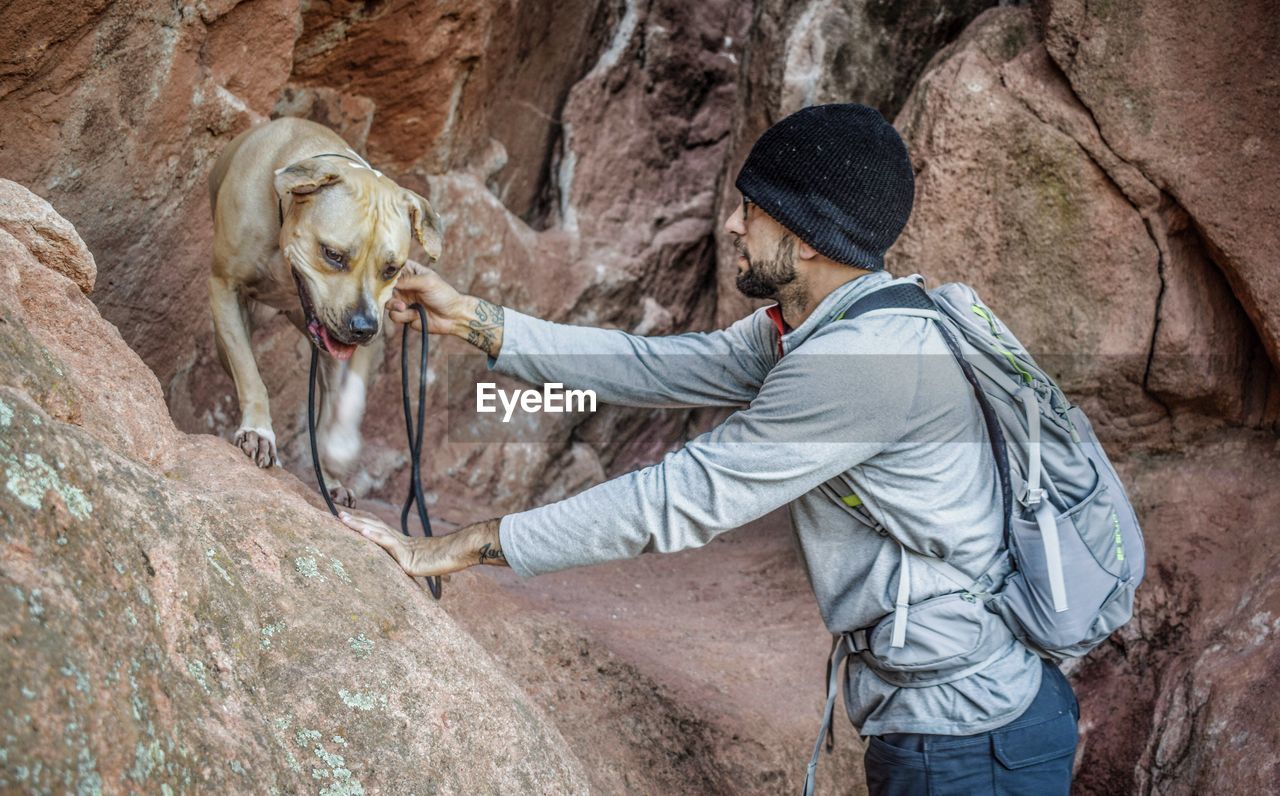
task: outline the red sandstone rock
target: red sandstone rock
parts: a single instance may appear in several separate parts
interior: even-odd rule
[[[297,0],[256,0],[244,3],[222,2],[194,6],[155,1],[123,4],[78,4],[71,10],[42,3],[9,3],[0,12],[0,50],[7,65],[0,94],[0,174],[30,187],[75,225],[95,256],[99,273],[93,301],[166,386],[208,327],[206,275],[210,256],[211,228],[205,177],[213,158],[234,135],[267,114],[290,73]]]
[[[17,184],[0,178],[0,227],[48,267],[57,271],[73,281],[85,295],[92,292],[97,274],[95,261],[73,227],[48,204]]]
[[[1102,138],[1088,109],[1081,103],[1042,45],[1030,46],[1000,69],[1004,85],[1042,121],[1071,137],[1111,179],[1141,217],[1157,249],[1160,284],[1156,325],[1144,387],[1168,406],[1194,405],[1209,414],[1250,425],[1266,425],[1274,422],[1277,385],[1264,350],[1248,318],[1198,236],[1185,212],[1136,168],[1119,157]]]
[[[393,561],[307,502],[305,490],[290,476],[265,477],[222,440],[181,434],[169,422],[156,380],[70,280],[38,260],[39,250],[0,234],[0,466],[4,486],[0,493],[0,625],[7,643],[0,645],[0,704],[5,705],[0,790],[116,793],[173,791],[365,793],[438,789],[443,792],[586,793],[582,769],[560,734],[425,591],[405,578]],[[7,204],[19,219],[40,215],[44,203],[6,182]]]
[[[272,112],[273,117],[285,116],[306,118],[326,126],[338,133],[359,153],[365,152],[369,133],[377,105],[368,98],[343,93],[331,88],[288,85],[284,89]]]
[[[1134,456],[1123,472],[1147,532],[1149,554],[1148,581],[1139,591],[1138,617],[1078,672],[1078,687],[1090,723],[1078,789],[1085,793],[1113,793],[1126,790],[1151,794],[1266,793],[1280,776],[1280,728],[1273,718],[1280,709],[1274,684],[1278,663],[1275,646],[1280,606],[1276,574],[1280,561],[1274,542],[1274,520],[1280,505],[1274,486],[1280,478],[1280,450],[1271,432],[1220,431],[1183,441],[1183,448]]]
[[[1275,252],[1280,249],[1280,204],[1274,184],[1280,171],[1280,148],[1276,144],[1276,119],[1280,117],[1280,89],[1273,78],[1280,67],[1280,26],[1274,5],[1261,0],[1240,3],[1187,0],[1158,4],[1122,3],[1087,4],[1081,0],[1052,0],[1048,5],[1046,45],[1117,155],[1135,166],[1186,210],[1261,337],[1273,363],[1280,366],[1280,275],[1275,267]]]
[[[1099,425],[1149,434],[1166,412],[1141,392],[1156,315],[1159,286],[1157,249],[1138,213],[1107,175],[1069,136],[1041,120],[1005,86],[1000,69],[1035,39],[1031,14],[1023,9],[986,12],[925,73],[898,118],[917,173],[915,210],[902,238],[889,254],[888,267],[895,273],[921,272],[934,284],[955,280],[972,284],[1072,398],[1092,409]]]
[[[92,282],[94,262],[75,230],[43,201],[16,183],[0,179],[0,244],[5,300],[21,315],[13,320],[39,333],[38,341],[43,371],[49,375],[30,395],[43,397],[42,406],[57,420],[83,427],[101,438],[105,444],[137,460],[156,465],[167,462],[177,435],[164,405],[162,391],[154,375],[125,344],[116,328],[99,317],[77,280]],[[25,230],[15,237],[8,230]]]

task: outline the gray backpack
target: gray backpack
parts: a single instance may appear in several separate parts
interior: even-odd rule
[[[942,559],[922,555],[903,547],[889,646],[910,645],[908,569],[914,559],[942,574],[969,600],[982,600],[987,610],[999,616],[1018,640],[1047,659],[1083,656],[1131,618],[1135,591],[1144,575],[1145,551],[1138,521],[1124,489],[1084,413],[1068,401],[1059,387],[969,286],[951,282],[928,292],[918,282],[893,284],[861,298],[836,317],[848,320],[875,314],[907,314],[933,319],[978,399],[994,454],[1004,507],[1004,549],[983,573],[965,573]],[[828,667],[828,696],[823,726],[808,771],[804,793],[810,794],[823,736],[831,743],[830,729],[839,665],[845,656],[865,649],[866,629],[836,637]],[[880,527],[853,494],[842,499],[873,527]]]
[[[1044,656],[1054,658],[1083,656],[1131,618],[1135,591],[1144,574],[1145,553],[1140,526],[1126,493],[1084,413],[1068,401],[1059,387],[968,285],[952,282],[927,293],[916,283],[900,283],[865,296],[842,315],[846,319],[880,313],[910,314],[933,318],[979,400],[995,455],[1005,503],[1005,544],[1013,570],[993,592],[983,573],[965,574],[943,560],[910,553],[953,581],[961,590],[984,600],[988,609],[1002,617],[1018,639]],[[895,641],[905,643],[905,621],[894,629]]]

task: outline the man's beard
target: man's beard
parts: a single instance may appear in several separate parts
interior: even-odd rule
[[[736,277],[736,288],[747,297],[766,299],[776,298],[781,287],[794,281],[797,277],[795,266],[795,238],[787,233],[779,242],[772,258],[755,262],[746,254],[745,245],[740,238],[735,243],[735,247],[747,262],[747,270]]]

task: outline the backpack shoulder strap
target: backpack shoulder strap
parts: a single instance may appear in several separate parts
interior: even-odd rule
[[[885,309],[914,309],[930,311],[936,311],[937,307],[922,287],[915,283],[899,283],[877,290],[860,298],[847,307],[835,319],[852,320],[874,310]]]
[[[1004,436],[994,410],[970,364],[963,355],[957,340],[942,318],[934,301],[918,282],[907,282],[892,285],[875,291],[858,299],[837,315],[837,319],[851,320],[874,311],[902,311],[906,314],[926,313],[933,319],[953,357],[959,365],[976,396],[986,425],[1000,483],[1003,511],[1003,535],[1006,549],[1010,543],[1013,498],[1009,462]]]

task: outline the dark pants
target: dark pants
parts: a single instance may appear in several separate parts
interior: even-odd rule
[[[1045,662],[1041,688],[1031,704],[1017,719],[997,729],[976,735],[958,736],[901,733],[870,737],[865,754],[865,769],[869,793],[874,796],[977,796],[981,794],[1050,796],[1069,793],[1074,754],[1077,742],[1078,703],[1068,682],[1055,665]]]

